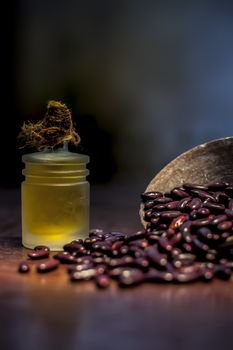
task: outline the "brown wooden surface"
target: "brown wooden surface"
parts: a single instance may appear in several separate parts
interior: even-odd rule
[[[63,267],[46,275],[39,275],[33,272],[27,275],[21,275],[16,272],[19,261],[26,256],[26,250],[20,246],[20,198],[18,190],[1,190],[0,204],[0,349],[30,350],[76,349],[80,350],[151,349],[165,350],[170,349],[233,349],[233,282],[225,282],[201,283],[186,285],[146,285],[132,289],[120,290],[114,285],[107,291],[97,290],[91,283],[77,284],[71,284],[68,279]],[[137,199],[141,189],[129,190],[125,188],[100,187],[92,190],[92,227],[99,227],[132,231],[140,227],[137,212],[138,208]]]

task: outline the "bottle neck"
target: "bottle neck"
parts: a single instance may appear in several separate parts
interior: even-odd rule
[[[73,184],[86,182],[86,177],[89,173],[88,169],[86,169],[86,163],[79,163],[73,164],[65,163],[61,164],[47,163],[37,163],[25,162],[25,168],[22,172],[25,177],[26,183],[54,184]]]

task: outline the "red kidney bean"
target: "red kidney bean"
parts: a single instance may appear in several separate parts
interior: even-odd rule
[[[159,192],[146,192],[142,194],[141,197],[142,201],[145,202],[149,200],[153,200],[159,198],[159,197],[163,197],[163,194]]]
[[[145,276],[143,272],[139,269],[133,268],[127,268],[129,269],[124,269],[122,272],[119,276],[119,284],[121,287],[137,285],[145,281]]]
[[[97,237],[101,238],[99,237],[104,237],[104,235],[105,231],[101,229],[91,229],[89,232],[89,237]]]
[[[164,231],[168,229],[168,225],[166,224],[159,224],[158,227],[159,230],[163,230]]]
[[[134,262],[135,267],[142,268],[140,269],[147,270],[149,266],[149,261],[144,257],[139,257],[135,259]]]
[[[193,252],[193,248],[191,244],[190,243],[186,243],[186,242],[182,244],[182,247],[185,251],[186,252],[190,253]]]
[[[124,256],[124,257],[116,259],[117,258],[110,259],[109,264],[110,267],[117,267],[132,266],[134,262],[134,259],[130,256]]]
[[[129,242],[129,246],[133,246],[144,249],[145,248],[149,245],[147,240],[145,239],[141,239],[137,240]]]
[[[229,199],[229,197],[226,193],[222,192],[215,192],[217,193],[213,193],[213,195],[215,199],[218,203],[225,204],[227,204]]]
[[[160,267],[163,267],[167,265],[167,255],[165,254],[160,253],[157,248],[158,247],[152,246],[154,247],[150,247],[146,248],[146,255],[148,259],[151,263],[156,265]]]
[[[184,209],[189,209],[189,206],[188,205],[191,201],[192,200],[191,197],[186,197],[188,198],[184,198],[180,200],[177,206],[177,209],[181,211],[186,210]]]
[[[126,235],[125,238],[125,242],[128,242],[133,241],[139,239],[145,238],[146,235],[145,231],[138,231],[138,232]]]
[[[148,242],[151,244],[157,243],[159,239],[159,235],[154,233],[152,233],[148,235],[147,238]]]
[[[183,190],[179,188],[174,188],[171,192],[171,194],[175,196],[175,197],[182,198],[189,197],[189,194]]]
[[[158,199],[154,200],[154,205],[161,204],[166,204],[170,202],[173,202],[173,199],[168,197],[159,197],[161,198],[156,198]]]
[[[166,208],[170,210],[176,210],[179,203],[179,201],[171,201],[173,202],[168,202],[170,203],[166,204]]]
[[[97,287],[102,288],[100,289],[105,289],[109,287],[110,285],[110,279],[108,275],[106,274],[102,274],[104,275],[97,275],[96,278],[96,283]]]
[[[18,272],[23,273],[28,273],[30,270],[30,264],[29,266],[28,262],[24,261],[20,263],[18,267]]]
[[[185,223],[181,225],[180,230],[183,236],[184,240],[188,243],[192,242],[193,236],[192,238],[191,231],[191,223],[192,225],[191,221],[186,221]]]
[[[36,251],[35,251],[28,253],[28,257],[34,260],[47,258],[49,255],[49,251],[45,250],[38,250]]]
[[[148,200],[150,201],[145,202],[144,207],[147,211],[147,209],[152,209],[154,205],[154,201],[152,200]]]
[[[198,218],[197,210],[193,210],[190,214],[190,219],[194,219],[194,220]]]
[[[144,220],[148,222],[150,222],[153,212],[153,210],[151,209],[147,210],[146,210],[144,214]]]
[[[229,230],[231,229],[233,225],[231,221],[224,221],[222,222],[217,225],[217,229],[223,231]]]
[[[174,277],[175,281],[185,283],[196,281],[199,279],[200,279],[201,275],[200,271],[195,270],[189,273],[176,272],[174,273]]]
[[[196,248],[197,248],[203,251],[208,251],[210,249],[208,245],[200,241],[199,239],[195,238],[194,238],[192,242],[195,247]]]
[[[228,205],[228,209],[232,211],[233,209],[233,199],[230,199]]]
[[[231,277],[231,269],[223,265],[215,265],[214,272],[214,274],[217,278],[225,280],[229,280]]]
[[[158,204],[154,206],[153,209],[153,214],[155,212],[159,212],[167,209],[166,204]]]
[[[58,268],[59,264],[59,261],[55,260],[56,259],[52,259],[41,263],[37,265],[37,272],[42,273],[46,273],[52,271],[53,271]]]
[[[70,253],[78,252],[79,250],[84,248],[82,244],[74,242],[75,243],[69,243],[65,245],[64,245],[63,249],[65,250],[63,251],[66,251]]]
[[[170,210],[172,211],[167,211],[161,212],[160,217],[163,219],[172,219],[177,217],[182,214],[181,213],[180,211]]]
[[[35,246],[34,249],[34,251],[45,250],[46,251],[50,251],[50,248],[44,245],[38,245],[40,246]]]
[[[233,217],[233,210],[227,209],[225,209],[225,213],[231,220]]]
[[[227,188],[226,187],[224,191],[229,197],[233,198],[233,187],[229,186]]]
[[[196,190],[191,190],[191,192],[192,194],[197,196],[200,197],[200,198],[205,200],[206,199],[210,200],[214,202],[216,202],[216,199],[213,197],[215,196],[213,196],[207,192],[200,190],[194,189]]]
[[[213,211],[218,213],[219,212],[224,212],[225,208],[224,205],[216,203],[210,202],[211,201],[206,201],[203,203],[203,207],[205,207]]]
[[[208,218],[204,218],[198,219],[194,221],[192,221],[191,225],[194,226],[198,227],[207,226],[211,224],[211,220],[208,216]]]
[[[179,233],[176,233],[173,237],[169,239],[169,242],[173,248],[174,245],[176,245],[181,241],[183,236],[182,236],[181,232],[177,232]]]
[[[146,251],[142,249],[135,246],[130,246],[129,249],[128,254],[129,252],[129,256],[130,255],[137,258],[145,257],[146,256],[145,252]]]
[[[172,258],[176,258],[178,255],[182,253],[182,252],[179,248],[175,247],[174,247],[171,252],[171,254]]]
[[[70,274],[71,278],[71,281],[75,282],[76,281],[86,281],[92,279],[96,276],[96,270],[94,269],[86,269],[88,270],[78,271],[74,272]]]
[[[159,222],[160,218],[158,217],[154,217],[156,218],[152,217],[150,221],[152,226],[154,226]]]
[[[211,225],[217,225],[222,222],[227,220],[227,215],[223,214],[224,215],[219,215],[214,218],[211,222]]]
[[[200,217],[206,217],[210,215],[210,210],[207,208],[201,208],[197,210],[197,216]]]
[[[187,190],[198,190],[207,191],[208,189],[208,187],[207,186],[196,184],[187,183],[183,184],[183,187]]]
[[[70,252],[65,251],[63,252],[61,252],[54,255],[53,258],[56,259],[60,261],[60,263],[67,264],[74,264],[77,260],[77,258],[69,253]]]
[[[145,280],[149,282],[171,282],[173,279],[174,278],[172,273],[171,272],[159,271],[153,268],[150,268],[148,272],[145,275]]]
[[[171,225],[170,223],[169,228],[174,229],[176,229],[182,226],[184,222],[188,220],[189,216],[186,214],[182,214],[172,220]]]
[[[208,188],[208,190],[213,191],[220,191],[224,190],[228,185],[229,187],[229,184],[225,182],[215,182],[217,183],[212,183],[207,186]]]
[[[171,243],[167,238],[163,237],[162,236],[158,242],[158,246],[163,250],[167,252],[170,252],[171,251],[173,247]]]
[[[194,211],[192,210],[196,210],[200,209],[201,205],[202,207],[202,201],[198,198],[193,198],[189,203],[188,205],[190,209],[190,210]]]
[[[198,236],[202,239],[203,238],[205,240],[209,240],[213,239],[213,235],[210,229],[206,227],[202,227],[198,229],[197,232]]]
[[[79,264],[75,265],[73,264],[68,267],[67,271],[70,273],[76,272],[77,271],[81,271],[93,268],[95,266],[91,263],[87,263],[89,264]]]

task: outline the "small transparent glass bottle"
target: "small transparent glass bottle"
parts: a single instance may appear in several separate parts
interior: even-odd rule
[[[25,176],[25,180],[22,184],[22,242],[25,247],[29,248],[33,248],[37,245],[44,245],[49,246],[51,250],[62,250],[63,245],[73,240],[83,238],[88,235],[89,227],[89,184],[85,177],[90,173],[86,168],[86,164],[90,161],[88,156],[70,152],[64,149],[60,149],[56,151],[45,152],[38,152],[24,155],[22,159],[25,164],[25,169],[22,171]]]

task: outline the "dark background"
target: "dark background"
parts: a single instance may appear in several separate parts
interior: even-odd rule
[[[4,4],[2,8],[1,35],[1,127],[0,131],[1,165],[0,179],[2,186],[18,186],[21,180],[21,152],[17,151],[16,137],[24,120],[36,120],[43,117],[48,99],[59,99],[67,103],[73,112],[76,127],[82,138],[81,152],[91,155],[91,183],[120,182],[146,184],[161,167],[180,153],[196,145],[211,139],[233,135],[233,7],[231,1],[156,1],[120,0],[116,1],[74,0],[67,1],[15,0],[10,5]]]

